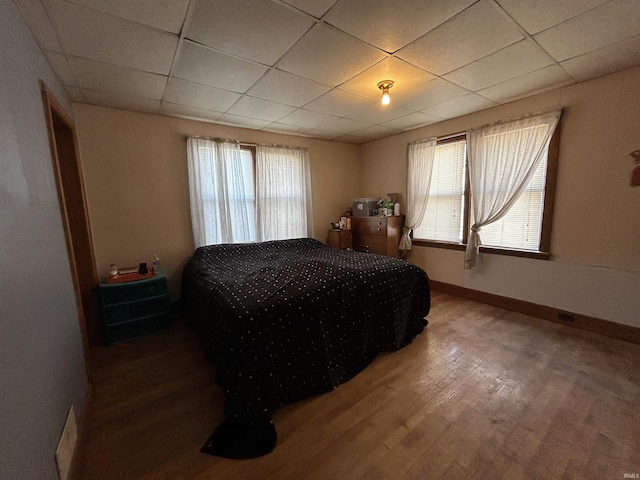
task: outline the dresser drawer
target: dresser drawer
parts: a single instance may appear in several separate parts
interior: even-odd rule
[[[352,217],[353,249],[355,250],[391,256],[394,257],[400,257],[400,253],[397,248],[401,236],[404,223],[404,215],[397,216],[377,217]]]
[[[387,243],[386,236],[382,236],[375,234],[359,234],[353,238],[353,249],[355,250],[369,253],[386,254]]]
[[[366,218],[359,218],[353,222],[352,227],[358,234],[387,235],[387,221],[385,217],[370,217]]]

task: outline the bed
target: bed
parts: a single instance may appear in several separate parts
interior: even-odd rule
[[[277,437],[270,413],[280,406],[333,390],[363,370],[379,352],[399,349],[409,344],[426,326],[430,303],[428,276],[423,270],[405,261],[385,256],[330,248],[316,240],[305,238],[260,243],[215,245],[198,248],[184,268],[182,283],[182,304],[188,320],[199,336],[208,356],[217,366],[216,382],[223,387],[225,419],[202,448],[203,452],[230,458],[251,458],[267,453],[275,447]]]

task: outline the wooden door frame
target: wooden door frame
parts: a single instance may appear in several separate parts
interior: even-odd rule
[[[42,79],[40,83],[55,178],[72,278],[75,295],[84,352],[88,381],[91,385],[91,369],[90,346],[101,342],[95,338],[90,338],[87,326],[88,321],[98,322],[98,318],[88,318],[95,315],[95,311],[86,312],[86,302],[83,298],[83,292],[91,288],[95,293],[95,301],[97,305],[97,291],[98,279],[90,224],[88,216],[86,199],[76,131],[72,120]],[[63,174],[62,161],[70,162],[64,166],[76,169],[77,179],[75,187],[80,190],[74,194],[80,195],[82,206],[75,205],[70,200],[70,192],[65,192]],[[72,138],[73,146],[69,153],[71,158],[60,158],[58,140],[56,132],[56,122],[62,122]],[[70,222],[70,212],[83,223],[82,227],[86,229],[86,237],[81,239],[74,238]],[[91,258],[90,262],[86,262],[80,275],[77,260],[78,249],[82,249],[83,258]]]

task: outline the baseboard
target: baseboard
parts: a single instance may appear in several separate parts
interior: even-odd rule
[[[72,480],[80,480],[79,476],[80,472],[80,463],[82,458],[85,458],[85,449],[87,434],[87,426],[88,410],[92,394],[92,383],[87,383],[87,393],[81,415],[77,422],[78,428],[78,434],[76,447],[70,470],[69,479]]]
[[[497,295],[446,283],[430,280],[430,287],[434,290],[512,311],[579,329],[597,333],[636,344],[640,344],[640,328],[613,322],[606,320],[566,311],[552,307],[537,304],[525,301]]]

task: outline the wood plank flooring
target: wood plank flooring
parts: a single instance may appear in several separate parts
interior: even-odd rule
[[[199,449],[223,418],[221,390],[214,382],[215,366],[206,361],[195,335],[180,321],[169,332],[94,350],[94,391],[89,406],[78,478],[84,480],[299,479],[623,479],[625,474],[640,473],[640,345],[631,344],[433,291],[433,299],[428,328],[403,350],[381,354],[366,370],[334,391],[277,410],[273,416],[279,440],[275,451],[258,459],[234,461],[199,453]]]

